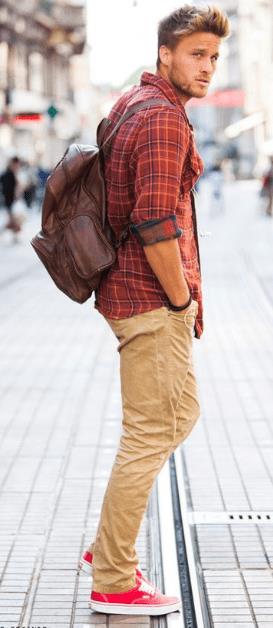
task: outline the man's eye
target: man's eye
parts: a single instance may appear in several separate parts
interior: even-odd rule
[[[201,57],[202,55],[202,53],[193,53],[193,56]]]

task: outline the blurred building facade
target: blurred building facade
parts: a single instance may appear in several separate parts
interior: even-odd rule
[[[217,66],[217,70],[213,78],[209,95],[203,99],[193,99],[189,102],[188,109],[189,115],[197,131],[197,138],[206,167],[208,171],[218,162],[227,157],[233,161],[234,174],[240,176],[246,175],[250,169],[248,157],[251,152],[249,145],[249,138],[244,137],[228,138],[225,133],[225,129],[244,116],[244,93],[242,85],[240,61],[238,0],[218,0],[217,4],[227,13],[231,24],[231,33],[228,39],[224,40],[221,45],[220,56]]]
[[[86,56],[85,47],[86,38],[85,25],[85,2],[66,0],[0,0],[0,143],[1,147],[0,164],[9,156],[16,153],[29,160],[38,162],[46,168],[52,167],[64,151],[67,144],[80,134],[80,119],[75,94],[78,88],[74,84],[73,65],[76,59]],[[79,68],[79,73],[87,73],[83,62]]]
[[[231,36],[222,43],[221,53],[210,96],[198,101],[193,99],[188,106],[189,114],[198,131],[198,138],[203,157],[208,168],[220,158],[230,157],[236,165],[235,172],[239,176],[252,176],[257,164],[263,161],[263,155],[273,149],[273,10],[272,0],[218,0],[217,4],[226,11],[231,23]]]
[[[273,155],[273,109],[272,105],[273,99],[273,5],[271,0],[240,0],[238,9],[239,23],[240,60],[242,83],[245,94],[245,104],[244,108],[245,118],[233,131],[244,135],[248,127],[252,135],[258,161],[262,165],[266,154]]]

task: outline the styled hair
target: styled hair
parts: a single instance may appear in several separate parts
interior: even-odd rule
[[[182,37],[197,32],[207,32],[212,33],[222,38],[227,37],[230,33],[230,24],[227,15],[216,6],[199,7],[191,5],[186,5],[174,11],[159,22],[158,31],[158,47],[157,70],[160,65],[159,48],[164,45],[173,51]]]

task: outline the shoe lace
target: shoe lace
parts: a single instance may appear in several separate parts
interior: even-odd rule
[[[155,587],[147,581],[141,580],[141,583],[139,587],[139,591],[141,591],[147,593],[151,595],[154,595],[155,593]]]

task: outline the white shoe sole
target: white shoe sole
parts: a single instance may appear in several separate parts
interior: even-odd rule
[[[145,605],[128,604],[121,605],[112,603],[112,604],[101,603],[94,601],[90,601],[89,606],[90,610],[102,613],[108,614],[141,615],[155,616],[158,615],[165,615],[177,611],[181,609],[181,601],[174,604],[153,606]]]
[[[79,565],[79,570],[84,573],[84,574],[92,577],[92,566],[89,562],[84,559],[81,559]]]

